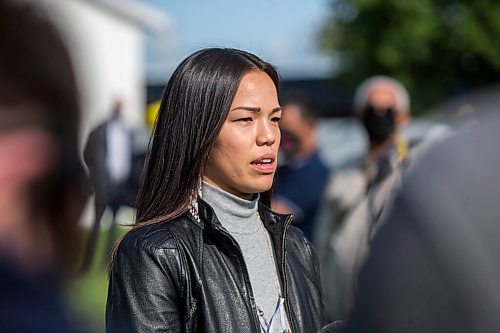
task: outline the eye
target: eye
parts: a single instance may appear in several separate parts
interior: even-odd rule
[[[273,122],[277,123],[281,120],[281,116],[279,117],[274,117],[270,120]]]
[[[246,117],[244,118],[240,118],[235,121],[239,122],[243,122],[245,123],[247,122],[251,122],[253,119],[250,117]]]

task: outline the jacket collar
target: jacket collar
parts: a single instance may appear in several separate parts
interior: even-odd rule
[[[258,211],[266,229],[272,234],[278,234],[276,233],[282,234],[285,227],[285,222],[293,216],[290,214],[281,214],[274,212],[268,207],[259,201]]]
[[[258,211],[266,229],[273,235],[282,234],[284,230],[286,221],[291,218],[291,214],[279,214],[273,211],[263,203],[259,202]],[[198,199],[198,212],[200,219],[200,226],[203,230],[207,227],[213,229],[218,229],[222,227],[222,225],[218,219],[213,209],[207,202],[202,199]]]

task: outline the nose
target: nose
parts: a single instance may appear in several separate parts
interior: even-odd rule
[[[257,136],[256,140],[258,146],[268,145],[269,146],[273,145],[276,141],[278,135],[279,136],[279,127],[269,121],[265,120],[267,121],[262,121],[259,125],[257,131]]]

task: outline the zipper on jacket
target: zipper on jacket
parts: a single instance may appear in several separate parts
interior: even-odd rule
[[[237,249],[239,252],[240,262],[243,262],[242,269],[247,291],[250,301],[251,307],[254,311],[253,312],[254,324],[258,332],[260,332],[260,324],[258,316],[257,309],[253,292],[249,278],[249,275],[245,263],[243,256],[242,251],[235,239],[224,229],[217,226],[213,229],[216,229],[222,234],[228,238]]]
[[[290,332],[292,333],[295,331],[294,322],[291,313],[289,301],[287,294],[287,290],[286,267],[286,263],[285,256],[286,246],[285,240],[287,231],[293,220],[293,214],[287,218],[285,222],[283,236],[282,235],[281,254],[281,264],[282,276],[283,290],[285,301],[285,311],[287,315],[289,321],[290,327]]]

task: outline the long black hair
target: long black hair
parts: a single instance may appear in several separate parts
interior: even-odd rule
[[[277,71],[272,65],[245,51],[225,48],[210,48],[198,51],[186,58],[177,68],[170,79],[163,93],[159,112],[150,143],[142,180],[137,199],[137,216],[136,225],[143,225],[173,219],[187,212],[191,201],[196,197],[200,180],[203,174],[209,154],[226,118],[242,77],[251,70],[264,71],[273,81],[278,91],[279,79]],[[263,200],[270,201],[270,195],[262,195]]]

